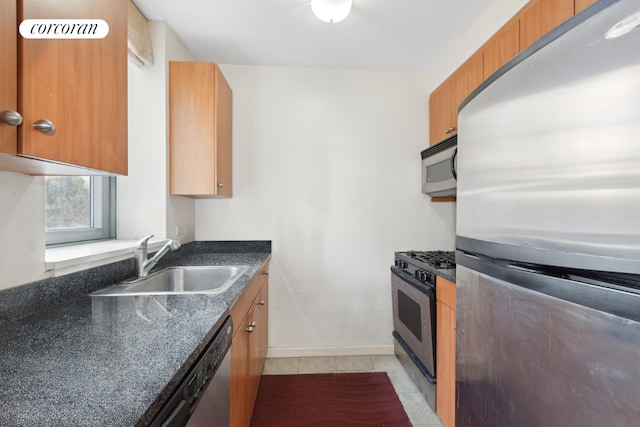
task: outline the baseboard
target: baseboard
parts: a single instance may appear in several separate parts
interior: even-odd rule
[[[303,357],[328,356],[351,356],[374,355],[394,355],[394,345],[380,345],[380,346],[326,347],[268,347],[267,358]]]

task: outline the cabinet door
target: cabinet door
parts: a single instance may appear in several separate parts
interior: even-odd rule
[[[452,76],[452,126],[455,130],[452,133],[457,133],[457,121],[458,109],[460,105],[483,81],[483,56],[481,51],[478,51],[468,59]]]
[[[232,197],[231,169],[232,157],[232,91],[217,65],[212,63],[198,62],[170,62],[169,71],[170,137],[171,193],[177,195]]]
[[[483,77],[485,80],[507,62],[518,54],[520,50],[519,41],[519,19],[512,19],[503,27],[487,42],[483,48]]]
[[[255,346],[255,357],[253,357],[253,373],[257,378],[257,383],[259,383],[264,367],[268,346],[268,285],[265,283],[256,299],[255,306],[255,314],[256,328],[254,332]]]
[[[0,3],[0,39],[2,42],[0,45],[0,76],[0,112],[18,110],[17,101],[17,20],[16,2],[13,0],[3,0]],[[17,146],[17,127],[2,123],[0,123],[0,152],[15,154]]]
[[[437,340],[436,361],[437,377],[436,396],[436,411],[445,427],[455,427],[455,369],[456,347],[456,337],[455,284],[438,276],[436,285],[437,305],[436,334]]]
[[[215,141],[215,150],[216,156],[215,171],[216,195],[223,197],[232,197],[232,91],[227,81],[217,65],[214,70],[216,74],[215,83],[216,87],[215,92],[215,107],[214,105],[216,123],[215,130],[216,134]]]
[[[249,368],[248,364],[250,343],[250,333],[246,330],[248,315],[239,321],[234,320],[234,327],[236,330],[232,344],[230,399],[230,427],[249,427],[252,408],[248,405],[250,393]]]
[[[259,350],[258,346],[260,340],[259,336],[262,325],[260,324],[259,315],[260,310],[255,300],[248,319],[247,329],[249,336],[248,363],[248,384],[247,409],[250,419],[257,395],[263,365],[259,361]]]
[[[102,19],[109,24],[109,33],[104,39],[31,39],[19,38],[19,60],[20,110],[25,121],[18,131],[18,151],[25,155],[121,174],[127,174],[127,0],[70,0],[53,2],[49,0],[22,0],[19,19]],[[55,134],[48,135],[35,130],[31,124],[43,119],[51,121],[55,127]]]
[[[550,31],[570,18],[574,15],[574,0],[531,0],[529,4],[517,15],[520,20],[520,49],[523,50],[532,44]]]
[[[577,14],[588,7],[595,3],[596,3],[597,0],[575,0],[575,14]]]
[[[447,138],[452,126],[452,117],[451,112],[452,108],[451,91],[451,79],[448,79],[444,82],[430,94],[429,101],[429,118],[430,136],[429,140],[431,146]]]

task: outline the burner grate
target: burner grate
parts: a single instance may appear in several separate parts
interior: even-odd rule
[[[451,269],[455,268],[455,253],[452,251],[412,251],[407,254],[414,260],[426,264],[435,268],[444,269]]]

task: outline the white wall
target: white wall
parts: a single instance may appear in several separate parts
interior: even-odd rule
[[[0,172],[0,233],[4,244],[0,245],[0,290],[43,278],[45,274],[44,262],[45,254],[44,211],[44,179],[16,173]]]
[[[233,161],[234,196],[230,199],[200,200],[196,202],[196,240],[238,240],[269,239],[273,241],[273,258],[271,266],[270,355],[390,353],[392,332],[390,272],[394,251],[412,249],[452,249],[454,244],[454,203],[431,203],[421,194],[420,153],[428,144],[427,89],[430,83],[428,75],[238,66],[221,67],[234,92]]]
[[[118,239],[136,239],[152,234],[157,238],[177,238],[182,242],[192,241],[194,237],[195,216],[193,199],[169,195],[169,147],[168,96],[168,60],[193,60],[192,56],[181,43],[171,28],[163,22],[149,22],[149,29],[152,40],[154,59],[154,66],[143,70],[129,63],[129,176],[118,178]],[[176,236],[176,225],[186,225],[190,232],[184,235]]]
[[[337,354],[358,354],[390,351],[392,330],[389,269],[394,251],[412,249],[454,249],[455,204],[430,202],[420,194],[420,166],[418,154],[428,142],[427,95],[459,66],[517,12],[529,0],[497,0],[430,75],[274,68],[226,65],[222,68],[234,91],[234,198],[227,200],[197,200],[196,205],[196,240],[269,239],[273,241],[273,258],[271,267],[270,356]]]

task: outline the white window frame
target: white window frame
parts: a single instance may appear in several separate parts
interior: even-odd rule
[[[90,181],[91,201],[91,227],[83,229],[64,229],[52,231],[45,231],[45,236],[46,246],[51,246],[71,244],[93,241],[115,239],[116,235],[116,177],[103,176],[92,176]]]

